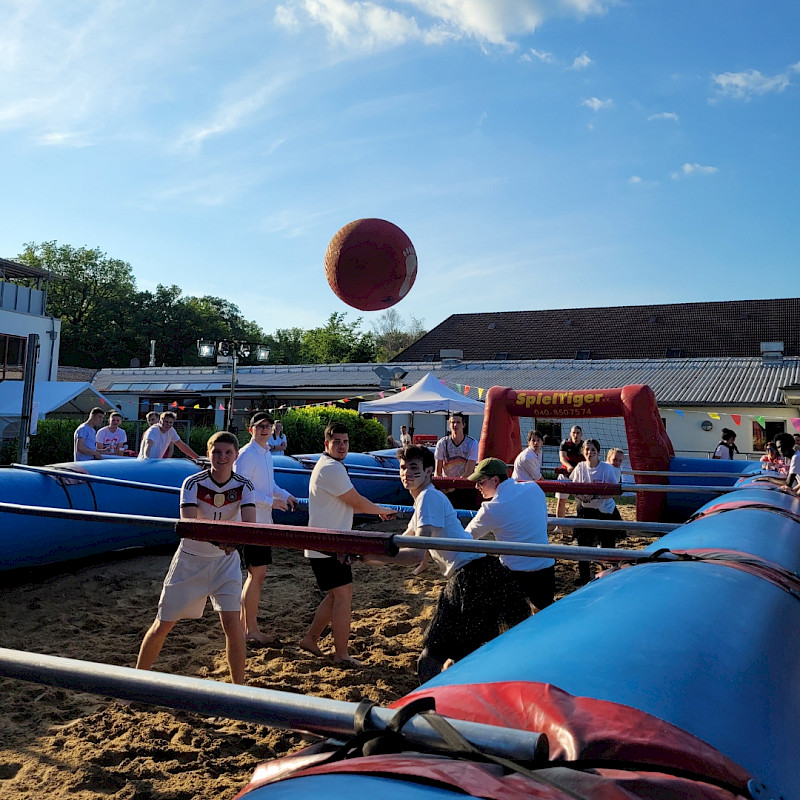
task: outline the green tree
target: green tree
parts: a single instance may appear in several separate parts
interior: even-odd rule
[[[400,352],[427,333],[424,324],[424,320],[411,316],[408,322],[404,321],[395,308],[389,308],[372,324],[376,345],[376,361],[389,361]]]
[[[20,262],[50,271],[55,277],[48,285],[47,312],[62,319],[60,361],[64,365],[95,367],[112,366],[127,366],[136,338],[135,330],[136,306],[136,287],[130,264],[121,260],[110,258],[98,248],[74,247],[51,242],[27,243],[23,252],[17,257]]]
[[[346,322],[346,312],[335,312],[330,315],[325,326],[306,331],[302,346],[302,363],[348,363],[373,361],[376,352],[375,341],[373,334],[361,332],[361,317],[352,322]]]

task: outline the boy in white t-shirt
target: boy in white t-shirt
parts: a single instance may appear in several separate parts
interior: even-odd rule
[[[234,545],[201,541],[183,538],[173,558],[163,585],[156,618],[143,638],[136,665],[136,669],[150,669],[160,652],[166,637],[179,619],[202,617],[207,599],[211,598],[213,608],[218,612],[226,639],[226,654],[232,682],[243,685],[245,669],[245,639],[240,617],[242,578],[239,554]],[[238,452],[238,440],[233,433],[222,431],[213,435],[207,443],[211,467],[185,479],[181,491],[180,508],[181,518],[229,521],[241,518],[243,522],[256,523],[256,495],[251,482],[232,471]]]
[[[138,460],[163,458],[171,443],[191,458],[197,459],[199,457],[190,446],[182,441],[173,427],[177,417],[172,411],[165,411],[160,416],[158,424],[150,427],[143,436]]]
[[[109,413],[109,424],[98,431],[96,435],[96,441],[98,446],[102,448],[104,454],[113,455],[123,455],[127,441],[127,434],[120,426],[122,422],[122,414],[116,410]]]
[[[432,621],[424,636],[422,652],[417,661],[418,678],[422,684],[438,674],[447,664],[461,659],[501,633],[529,617],[531,612],[511,573],[496,557],[475,553],[430,549],[426,551],[402,547],[396,556],[367,556],[364,561],[372,563],[416,565],[418,570],[425,562],[425,552],[437,563],[447,581],[440,594]],[[401,482],[414,498],[414,511],[405,534],[424,537],[473,540],[471,535],[463,528],[450,501],[432,483],[435,466],[435,455],[427,448],[412,446],[399,452]]]

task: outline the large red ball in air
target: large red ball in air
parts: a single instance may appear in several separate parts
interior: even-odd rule
[[[417,256],[413,245],[408,236],[398,227],[392,223],[381,219],[367,218],[351,222],[340,229],[329,242],[325,257],[325,268],[327,279],[333,291],[342,301],[359,310],[374,311],[388,308],[399,302],[410,290],[415,280],[417,271]]]

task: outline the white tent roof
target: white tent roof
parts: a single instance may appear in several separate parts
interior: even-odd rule
[[[409,413],[437,413],[460,412],[467,414],[484,414],[484,403],[461,395],[445,386],[433,373],[427,373],[422,379],[406,390],[377,400],[360,402],[358,409],[360,413],[392,414]]]
[[[57,411],[87,415],[93,406],[104,406],[109,410],[117,407],[87,382],[51,381],[39,381],[34,384],[34,403],[38,403],[38,419],[43,418],[46,414]],[[4,439],[17,436],[22,403],[23,381],[6,381],[0,382],[0,433]]]

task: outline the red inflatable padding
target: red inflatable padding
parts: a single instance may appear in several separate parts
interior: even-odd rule
[[[560,391],[518,390],[493,386],[487,394],[486,408],[479,446],[479,459],[492,456],[511,464],[522,449],[518,417],[561,417],[566,419],[622,416],[625,424],[630,463],[633,470],[650,471],[668,471],[674,451],[661,418],[653,391],[646,385],[631,385],[620,388],[573,391]],[[660,492],[636,494],[637,519],[641,521],[659,521],[666,497]],[[636,475],[636,483],[667,483],[667,477]]]
[[[607,800],[663,800],[667,798],[681,798],[685,800],[731,800],[742,796],[717,786],[662,773],[596,769],[589,773],[562,767],[539,769],[534,779],[518,774],[503,775],[499,767],[474,762],[411,754],[399,754],[357,758],[316,766],[301,766],[302,758],[286,758],[288,770],[270,769],[270,762],[257,769],[249,785],[238,794],[234,800],[244,797],[264,786],[281,780],[318,775],[369,775],[409,782],[433,784],[468,795],[493,800]],[[391,797],[401,796],[401,791],[393,791]]]
[[[417,690],[393,704],[394,709],[422,696],[434,696],[437,713],[446,717],[544,733],[549,739],[551,761],[603,760],[631,762],[658,768],[684,770],[744,789],[752,775],[702,740],[673,725],[632,707],[592,698],[572,696],[552,685],[532,682],[511,682],[444,686]]]
[[[683,554],[694,557],[699,560],[711,562],[739,570],[755,576],[772,584],[796,597],[800,597],[800,577],[779,564],[755,556],[745,552],[715,548],[696,548],[687,550],[670,550],[675,554]]]
[[[715,514],[738,509],[747,509],[764,510],[781,514],[790,518],[797,522],[800,522],[800,514],[784,507],[763,501],[759,501],[750,499],[742,500],[732,500],[726,499],[705,507],[691,516],[686,522],[689,522]]]
[[[250,523],[195,520],[183,520],[176,523],[176,532],[180,537],[208,541],[281,547],[291,549],[306,549],[345,554],[392,554],[398,551],[391,541],[394,534],[386,532],[343,532],[317,528],[282,525],[255,525]]]

